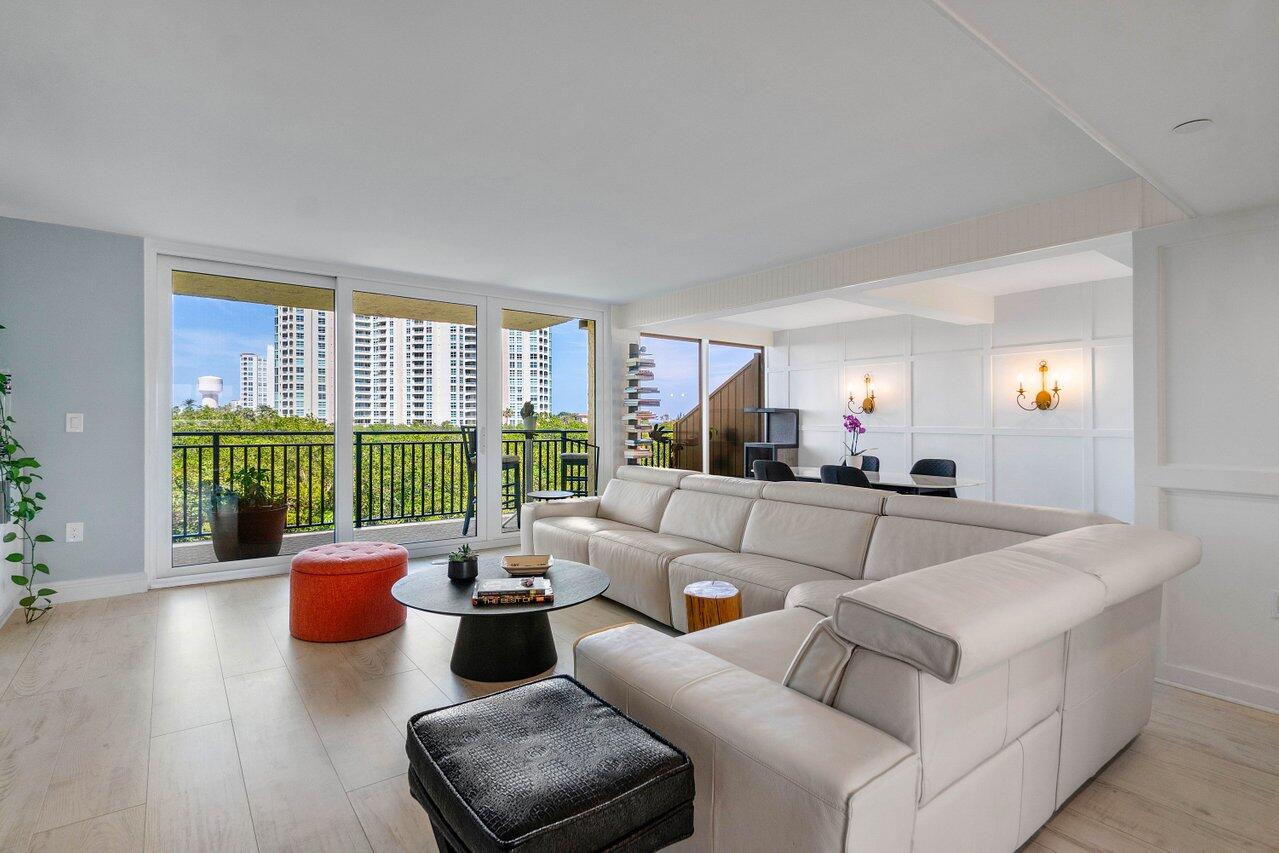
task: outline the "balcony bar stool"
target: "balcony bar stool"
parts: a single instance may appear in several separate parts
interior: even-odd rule
[[[598,445],[588,444],[586,451],[570,451],[562,452],[559,457],[560,467],[560,481],[563,489],[571,492],[576,496],[587,496],[596,494],[596,485],[594,481],[598,467]]]
[[[520,507],[523,495],[522,468],[519,457],[511,454],[503,454],[501,463],[502,477],[501,491],[502,497],[502,509],[513,509],[517,528],[520,523]],[[471,429],[462,429],[463,445],[466,458],[465,509],[462,532],[463,537],[469,535],[471,522],[476,513],[477,497],[476,480],[477,462],[475,450],[475,437]],[[506,474],[513,471],[513,476],[508,480]]]

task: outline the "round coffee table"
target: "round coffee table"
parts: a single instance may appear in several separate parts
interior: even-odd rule
[[[527,498],[534,500],[552,501],[566,499],[574,497],[574,492],[565,490],[536,490],[525,493]]]
[[[588,565],[557,559],[546,575],[552,586],[555,600],[550,604],[473,606],[471,599],[474,581],[450,581],[443,566],[434,566],[415,572],[396,582],[391,591],[393,598],[410,608],[461,617],[451,660],[451,670],[459,676],[476,681],[511,681],[531,677],[554,667],[558,659],[547,615],[550,611],[567,608],[599,596],[609,587],[609,580],[605,573]],[[477,579],[510,577],[501,567],[501,557],[480,556]]]

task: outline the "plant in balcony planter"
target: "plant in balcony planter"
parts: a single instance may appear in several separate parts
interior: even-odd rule
[[[9,414],[10,375],[0,373],[0,501],[3,505],[3,546],[0,550],[11,573],[10,580],[24,591],[17,604],[24,609],[26,623],[33,622],[52,609],[51,597],[56,591],[39,583],[39,575],[49,575],[49,566],[36,558],[37,545],[54,541],[50,535],[33,533],[29,526],[42,510],[46,495],[35,488],[34,482],[43,478],[35,471],[41,464],[28,454],[12,432],[16,420]]]
[[[532,431],[536,429],[536,411],[531,401],[525,401],[521,408],[520,413],[523,422],[523,426],[526,431]]]
[[[213,544],[215,555],[219,561],[277,556],[281,550],[288,507],[287,500],[280,496],[272,495],[269,490],[270,472],[256,467],[247,467],[236,471],[232,478],[232,489],[214,486],[211,511]]]
[[[466,581],[476,579],[478,572],[478,558],[469,545],[464,544],[448,555],[448,577],[453,580]]]

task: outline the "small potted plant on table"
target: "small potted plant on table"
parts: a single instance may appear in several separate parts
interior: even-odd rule
[[[448,559],[448,577],[453,580],[466,581],[475,579],[478,574],[478,557],[468,544],[464,544],[449,554]]]
[[[526,432],[532,432],[536,430],[536,422],[537,420],[535,408],[531,401],[525,401],[520,410],[520,415],[523,423],[523,427]]]
[[[277,556],[281,550],[288,505],[283,497],[272,495],[269,490],[270,472],[254,467],[246,467],[234,473],[232,490],[215,486],[212,503],[212,536],[215,555],[219,561]]]

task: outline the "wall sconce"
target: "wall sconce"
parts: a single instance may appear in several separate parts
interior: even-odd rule
[[[1055,378],[1051,390],[1047,386],[1049,366],[1046,360],[1041,360],[1038,368],[1041,375],[1041,390],[1035,394],[1033,405],[1028,406],[1023,404],[1026,393],[1022,375],[1017,376],[1019,385],[1016,400],[1019,407],[1026,411],[1048,411],[1057,408],[1060,402],[1060,388]]]
[[[875,406],[875,396],[872,377],[868,372],[864,377],[865,392],[861,404],[860,408],[853,408],[856,401],[854,392],[850,390],[847,407],[851,414],[870,414],[874,412]]]

